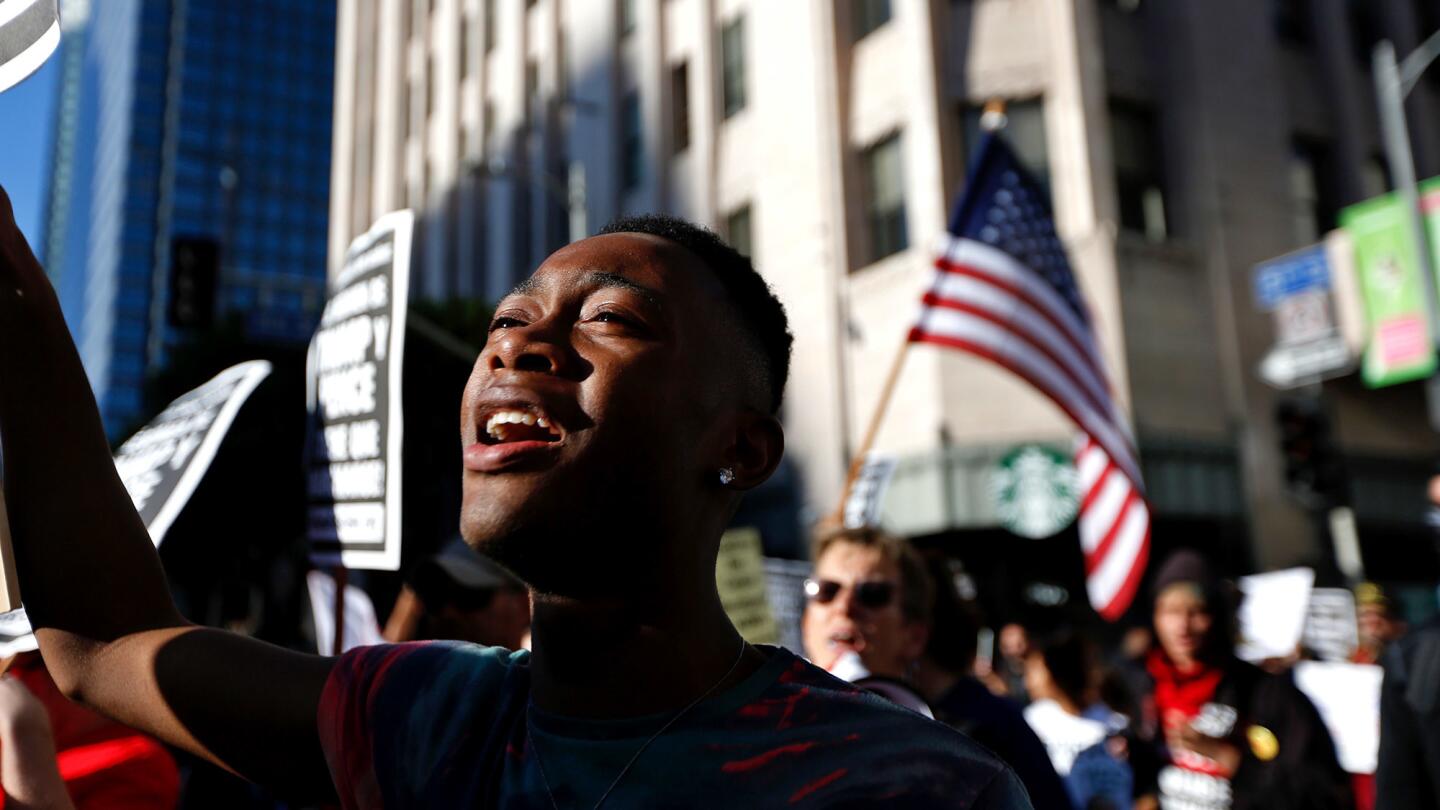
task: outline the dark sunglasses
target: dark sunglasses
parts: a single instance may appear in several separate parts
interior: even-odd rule
[[[855,600],[864,607],[870,609],[879,609],[888,606],[894,598],[897,590],[894,582],[882,580],[868,580],[854,584]],[[809,600],[822,604],[828,604],[835,600],[845,586],[841,583],[832,580],[807,578],[804,585],[805,594]]]

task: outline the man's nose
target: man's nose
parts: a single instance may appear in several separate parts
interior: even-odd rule
[[[506,369],[555,375],[563,373],[566,363],[566,351],[552,336],[533,327],[509,328],[491,344],[487,366],[492,371]]]

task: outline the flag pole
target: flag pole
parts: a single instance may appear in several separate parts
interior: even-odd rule
[[[339,656],[344,652],[343,637],[345,618],[345,593],[348,583],[348,570],[343,564],[336,567],[333,571],[333,576],[335,583],[335,591],[334,608],[335,612],[334,625],[334,635],[332,655]]]
[[[864,465],[865,459],[873,445],[897,384],[907,351],[912,342],[907,334],[893,360],[876,406],[863,438],[851,459],[838,507],[832,518],[836,525],[843,525],[845,505]],[[981,128],[988,132],[994,132],[1004,128],[1008,122],[1005,111],[1006,103],[1004,99],[992,98],[985,103],[980,122]]]
[[[845,504],[864,465],[865,458],[873,445],[897,385],[907,352],[912,342],[907,333],[894,357],[881,390],[879,398],[861,442],[851,460],[835,517],[837,524],[843,524],[843,516]]]

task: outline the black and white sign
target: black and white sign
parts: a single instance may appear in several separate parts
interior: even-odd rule
[[[256,360],[235,365],[172,402],[163,412],[123,444],[116,453],[115,463],[123,483],[157,547],[205,474],[232,422],[246,400],[272,368],[268,361]]]
[[[1359,644],[1354,594],[1347,588],[1314,588],[1310,595],[1303,637],[1304,646],[1313,651],[1320,660],[1332,662],[1346,662]]]
[[[58,46],[61,37],[57,0],[0,0],[0,93],[17,84],[39,68]]]
[[[388,214],[351,245],[340,273],[335,277],[320,325],[310,347],[308,378],[309,434],[307,438],[308,526],[312,560],[316,565],[378,570],[398,570],[400,562],[401,447],[402,433],[401,382],[410,257],[414,217],[410,210]]]
[[[843,523],[848,528],[858,528],[878,525],[885,492],[896,468],[897,460],[891,456],[872,453],[867,456],[846,500],[843,511]]]
[[[235,365],[177,399],[120,447],[114,458],[118,474],[157,548],[204,476],[238,412],[255,388],[272,372],[269,361],[257,360]],[[23,608],[0,615],[0,657],[37,648]]]

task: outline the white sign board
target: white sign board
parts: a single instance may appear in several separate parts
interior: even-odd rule
[[[1237,581],[1244,598],[1239,609],[1240,642],[1236,651],[1240,658],[1252,662],[1291,655],[1295,652],[1301,640],[1314,580],[1314,571],[1307,568],[1294,568],[1242,577]]]
[[[1350,590],[1343,588],[1315,588],[1311,592],[1303,638],[1304,646],[1325,661],[1346,661],[1358,645],[1358,633],[1354,595]]]
[[[1335,743],[1340,764],[1348,773],[1373,774],[1377,767],[1380,725],[1380,704],[1383,670],[1379,666],[1363,664],[1301,661],[1295,666],[1294,675],[1296,686],[1307,695],[1317,707]]]
[[[0,93],[17,84],[39,68],[58,47],[61,36],[57,0],[0,0]]]
[[[350,245],[344,265],[334,280],[308,359],[307,522],[312,561],[317,565],[379,570],[399,570],[401,549],[402,379],[404,337],[414,216],[409,210],[388,214]]]

